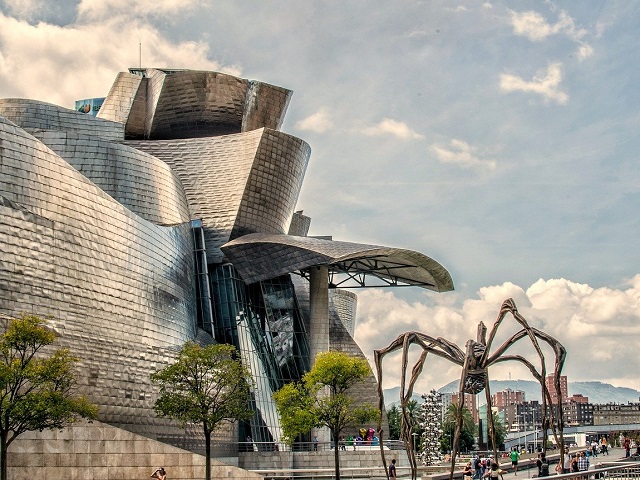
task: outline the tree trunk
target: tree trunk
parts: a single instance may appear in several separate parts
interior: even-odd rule
[[[0,480],[7,480],[8,477],[7,472],[7,448],[8,450],[7,440],[8,432],[2,431],[0,434]]]
[[[205,444],[205,480],[211,480],[211,465],[210,461],[211,441],[211,432],[205,424],[204,428]]]
[[[340,480],[340,476],[339,455],[339,431],[332,431],[333,442],[334,446],[334,451],[335,473],[335,480]]]

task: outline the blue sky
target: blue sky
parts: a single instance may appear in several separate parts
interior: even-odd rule
[[[640,332],[639,204],[640,97],[636,83],[640,63],[637,34],[640,3],[629,1],[534,2],[530,1],[266,1],[130,0],[59,1],[0,0],[0,97],[27,97],[72,107],[75,99],[105,95],[117,73],[140,63],[145,66],[218,70],[286,87],[295,91],[282,129],[309,142],[313,152],[298,205],[312,220],[311,235],[333,235],[335,239],[400,247],[420,251],[440,261],[451,272],[457,291],[437,295],[417,289],[360,290],[356,338],[367,355],[409,329],[444,336],[462,345],[474,335],[477,322],[492,324],[502,301],[512,296],[530,322],[556,336],[570,350],[565,370],[571,381],[598,380],[640,389],[638,343]],[[434,360],[425,371],[419,389],[437,388],[458,376],[460,370]],[[530,378],[518,366],[496,369],[493,378]],[[504,326],[500,338],[515,329]]]

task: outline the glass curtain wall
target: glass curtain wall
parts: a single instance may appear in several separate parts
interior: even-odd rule
[[[271,394],[288,382],[300,380],[302,376],[310,367],[308,341],[291,279],[288,275],[246,286],[230,263],[210,268],[215,317],[214,322],[214,334],[217,341],[232,344],[240,351],[243,362],[250,368],[255,384],[250,401],[255,414],[251,422],[240,425],[239,438],[243,442],[249,435],[259,450],[275,449],[275,442],[280,442],[281,432],[280,422]]]

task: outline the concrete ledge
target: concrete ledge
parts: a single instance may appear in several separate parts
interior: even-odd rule
[[[163,466],[172,480],[191,480],[205,477],[205,457],[108,425],[95,421],[70,427],[62,431],[28,432],[18,437],[11,445],[8,452],[8,480],[30,480],[37,478],[76,480],[137,480],[149,477],[157,467]],[[261,475],[211,459],[212,477],[239,480],[256,480],[263,479]]]

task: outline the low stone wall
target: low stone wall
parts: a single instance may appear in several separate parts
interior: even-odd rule
[[[114,427],[96,421],[70,427],[60,431],[28,432],[18,437],[11,445],[8,452],[8,480],[31,480],[37,478],[49,479],[90,480],[133,480],[148,479],[156,468],[164,467],[170,480],[184,480],[205,479],[205,457]],[[257,480],[263,478],[258,474],[212,460],[212,478],[224,478],[238,480]]]
[[[295,469],[307,470],[314,469],[334,469],[334,452],[328,450],[313,452],[241,452],[238,461],[239,466],[248,470]],[[378,450],[362,451],[345,450],[340,452],[340,469],[357,468],[368,468],[374,471],[378,470],[384,474],[381,455]],[[387,450],[384,455],[388,466],[395,457],[399,466],[407,467],[409,463],[405,450]]]

